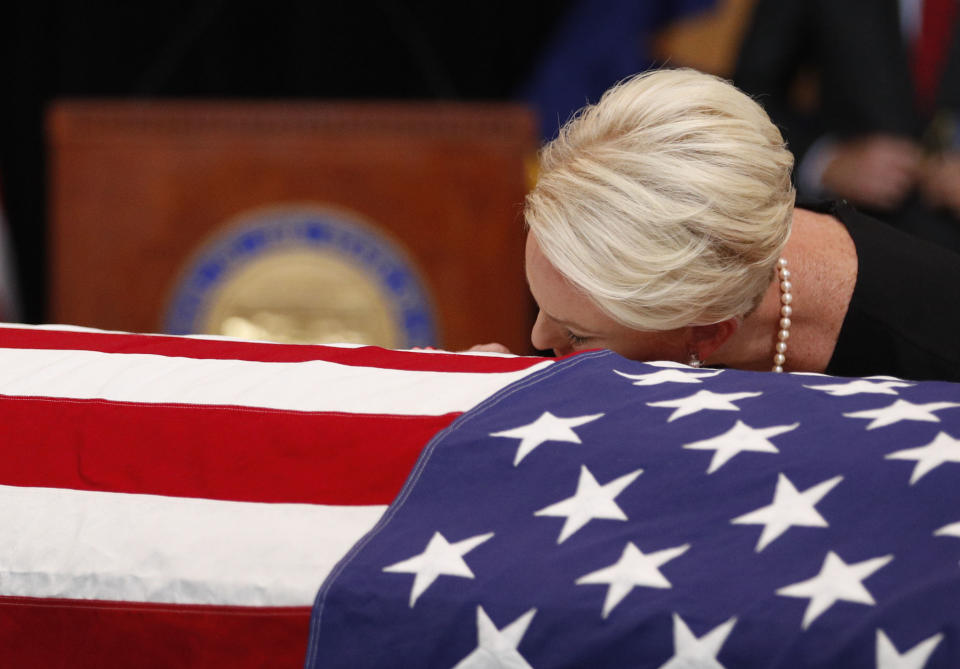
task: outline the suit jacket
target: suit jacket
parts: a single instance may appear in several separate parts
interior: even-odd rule
[[[816,139],[827,134],[843,139],[874,133],[887,133],[921,140],[929,127],[931,115],[917,109],[910,66],[909,45],[904,42],[897,0],[758,0],[743,42],[734,76],[734,83],[749,94],[756,96],[782,131],[799,162]],[[920,237],[960,251],[960,221],[947,212],[930,210],[915,194],[896,212],[870,212]],[[934,107],[940,115],[946,114],[960,120],[960,19],[955,24]],[[792,88],[799,74],[809,71],[819,80],[818,102],[812,110],[799,110],[791,101]]]

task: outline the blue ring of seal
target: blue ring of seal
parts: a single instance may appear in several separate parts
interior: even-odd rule
[[[164,322],[164,329],[167,333],[180,335],[196,333],[208,303],[211,291],[239,267],[264,253],[296,246],[334,251],[359,265],[385,292],[393,308],[393,318],[404,340],[399,347],[436,346],[438,342],[431,300],[406,254],[391,241],[375,232],[371,226],[348,218],[341,213],[280,211],[247,217],[202,247],[176,286]]]

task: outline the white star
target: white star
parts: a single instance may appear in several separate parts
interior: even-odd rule
[[[919,643],[901,655],[883,630],[878,629],[876,641],[876,669],[923,669],[930,656],[945,636],[941,633],[936,634]]]
[[[677,408],[666,421],[669,422],[682,417],[693,414],[705,409],[713,410],[736,411],[741,409],[732,403],[742,399],[760,396],[763,392],[721,393],[715,393],[705,390],[701,390],[693,395],[673,400],[646,403],[649,406],[658,407]]]
[[[951,536],[960,538],[960,522],[956,522],[945,526],[936,530],[934,533],[935,536]]]
[[[960,440],[955,439],[944,432],[939,432],[931,443],[921,447],[897,451],[886,455],[885,459],[912,460],[916,462],[910,481],[911,485],[940,465],[949,462],[960,463]]]
[[[658,568],[684,553],[690,548],[689,544],[662,550],[646,555],[633,542],[628,542],[619,560],[614,564],[582,576],[576,580],[576,585],[593,584],[605,584],[609,586],[603,606],[602,617],[606,618],[610,612],[614,608],[637,586],[656,588],[672,588],[671,584],[660,572]]]
[[[462,557],[479,545],[493,537],[494,533],[478,535],[450,544],[440,532],[435,532],[422,553],[383,568],[383,572],[415,574],[409,605],[412,608],[419,597],[440,575],[449,575],[473,579],[474,575]]]
[[[841,383],[821,385],[805,385],[804,388],[819,390],[833,396],[848,396],[858,394],[879,394],[898,395],[896,388],[904,388],[911,387],[916,384],[909,383],[894,379],[875,381],[864,379],[856,379],[845,383]]]
[[[632,385],[639,386],[657,385],[663,383],[703,383],[700,379],[713,377],[721,373],[722,370],[706,371],[697,371],[691,368],[687,371],[683,371],[675,368],[666,368],[655,372],[643,374],[629,374],[614,370],[616,374],[633,381]]]
[[[683,363],[667,360],[662,360],[660,361],[645,361],[644,364],[655,367],[664,368],[669,368],[693,371],[699,371],[699,369]],[[722,372],[724,370],[717,370],[718,372]]]
[[[766,428],[753,428],[738,420],[730,430],[718,436],[684,445],[682,448],[696,450],[714,450],[715,452],[706,474],[712,474],[736,455],[741,452],[748,451],[772,453],[779,453],[778,449],[767,438],[791,431],[797,428],[800,424],[773,426]]]
[[[673,657],[660,667],[660,669],[725,669],[717,660],[716,657],[736,623],[736,618],[732,618],[718,626],[700,638],[695,637],[689,628],[677,613],[673,613],[674,631],[674,645],[675,649]]]
[[[544,412],[541,416],[532,423],[507,430],[489,434],[493,437],[503,437],[521,439],[514,461],[514,466],[518,465],[522,459],[540,445],[548,441],[559,441],[580,444],[581,440],[572,428],[580,426],[602,417],[604,413],[566,418],[560,418],[548,412]]]
[[[472,652],[455,665],[454,669],[533,669],[517,650],[519,644],[537,610],[531,609],[501,630],[498,630],[482,607],[477,606],[477,623],[478,645]]]
[[[843,476],[837,476],[813,486],[800,493],[784,474],[780,472],[772,503],[731,520],[735,524],[763,524],[764,528],[755,549],[758,553],[792,526],[817,527],[827,527],[828,523],[815,508],[816,504],[842,480]]]
[[[856,418],[873,419],[866,429],[870,430],[880,427],[884,427],[898,422],[902,420],[909,420],[925,422],[940,422],[940,420],[933,412],[947,408],[960,407],[960,403],[948,402],[934,402],[923,404],[916,404],[899,399],[887,407],[842,414],[846,417]]]
[[[582,465],[576,491],[574,495],[535,512],[535,516],[551,516],[567,518],[556,543],[561,543],[593,519],[629,520],[614,499],[644,471],[639,469],[611,481],[601,487],[586,466]]]
[[[776,593],[785,596],[810,599],[802,624],[802,629],[807,629],[812,622],[839,600],[872,605],[876,604],[873,598],[861,582],[893,560],[893,554],[879,557],[848,565],[835,552],[829,551],[818,575],[810,579],[780,588]]]

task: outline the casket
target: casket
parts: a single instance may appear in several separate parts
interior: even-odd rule
[[[4,667],[877,667],[955,668],[960,665],[960,384],[696,369],[671,363],[637,363],[602,350],[556,359],[349,346],[310,346],[10,325],[0,329],[0,642]]]

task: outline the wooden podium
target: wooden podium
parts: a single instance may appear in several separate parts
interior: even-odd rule
[[[53,107],[48,118],[51,191],[51,314],[55,322],[138,332],[161,332],[173,291],[191,258],[230,221],[251,211],[293,204],[327,207],[359,216],[403,249],[421,278],[435,308],[439,346],[454,350],[487,341],[500,341],[519,353],[530,350],[528,335],[534,310],[524,281],[522,205],[537,141],[532,114],[522,106],[493,104],[376,104],[78,101],[62,101]]]

